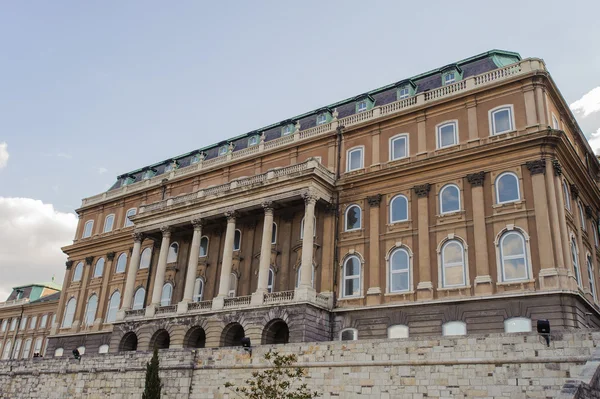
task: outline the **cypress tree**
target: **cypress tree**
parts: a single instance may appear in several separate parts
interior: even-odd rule
[[[159,366],[158,351],[155,346],[151,361],[146,365],[145,388],[141,399],[160,399],[161,393],[161,387],[162,387],[159,375]]]

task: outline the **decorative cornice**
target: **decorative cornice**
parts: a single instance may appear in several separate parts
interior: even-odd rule
[[[197,219],[193,219],[191,222],[193,226],[194,230],[201,230],[205,223],[203,219],[199,218],[195,218]]]
[[[483,186],[485,178],[485,173],[486,172],[483,171],[474,173],[467,175],[467,179],[469,183],[470,183],[472,187],[479,187]]]
[[[273,214],[273,201],[268,200],[264,200],[261,204],[265,212],[265,214]]]
[[[593,219],[593,215],[594,213],[592,207],[590,205],[586,205],[585,208],[585,212],[587,217],[591,219]]]
[[[69,260],[65,262],[66,270],[70,270],[71,269],[74,262],[71,260]]]
[[[559,162],[558,160],[554,159],[552,162],[554,173],[557,176],[561,176],[562,174],[562,167]]]
[[[237,212],[234,210],[229,210],[225,212],[225,216],[227,219],[228,223],[235,222],[236,218],[239,216]]]
[[[89,256],[85,258],[85,263],[88,265],[92,265],[94,258],[94,256]]]
[[[107,260],[112,261],[113,261],[116,255],[116,252],[108,252],[106,256],[107,256]]]
[[[418,185],[413,187],[413,189],[416,194],[419,198],[427,197],[429,193],[431,188],[431,184],[427,183],[426,184]]]
[[[545,174],[546,168],[546,163],[544,159],[540,159],[540,160],[529,161],[525,163],[527,168],[530,171],[531,175],[540,174]]]
[[[134,232],[132,235],[134,242],[138,242],[141,243],[144,239],[144,234],[139,232]]]
[[[304,199],[306,205],[308,205],[310,203],[315,204],[317,201],[319,197],[313,192],[311,191],[307,191],[302,194],[302,198]]]
[[[573,199],[577,199],[579,195],[579,190],[576,185],[572,183],[570,186],[571,195]]]
[[[367,200],[370,206],[373,207],[378,207],[380,204],[382,196],[381,194],[375,194],[377,195],[369,196],[368,195]]]

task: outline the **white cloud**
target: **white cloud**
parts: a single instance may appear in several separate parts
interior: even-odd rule
[[[580,99],[570,104],[570,109],[574,112],[583,113],[583,118],[595,112],[600,111],[600,86],[591,90],[587,93],[583,95]]]
[[[72,155],[67,153],[62,152],[59,152],[55,153],[44,153],[43,155],[47,157],[57,157],[67,159],[72,159]]]
[[[9,158],[9,154],[7,148],[8,146],[6,142],[0,142],[0,169],[6,167]]]
[[[595,154],[600,154],[600,128],[597,128],[599,129],[588,138],[588,141],[591,147]]]
[[[57,212],[51,204],[45,204],[41,201],[27,198],[10,198],[0,197],[0,301],[4,301],[11,291],[12,287],[30,283],[51,281],[52,275],[56,277],[55,281],[60,284],[64,277],[66,256],[60,248],[72,242],[78,221],[75,214]]]
[[[107,170],[109,169],[102,167],[101,167],[97,168],[97,170],[98,174],[102,175],[103,174],[109,171]]]

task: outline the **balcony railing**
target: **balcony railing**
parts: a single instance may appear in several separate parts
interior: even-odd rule
[[[267,293],[264,296],[264,304],[270,304],[290,302],[294,300],[295,290],[286,291]]]
[[[295,134],[260,143],[260,145],[225,154],[208,160],[201,161],[196,164],[129,185],[107,192],[87,198],[82,201],[82,206],[89,206],[116,197],[141,190],[151,186],[159,186],[163,180],[192,174],[196,172],[218,166],[224,163],[248,157],[296,142],[332,132],[339,126],[350,126],[370,121],[385,116],[404,111],[465,92],[474,89],[537,70],[546,71],[542,60],[529,58],[513,64],[465,79],[454,84],[419,93],[412,97],[376,107],[370,110],[355,114],[339,119],[334,118],[332,122],[303,130],[299,129]]]
[[[251,297],[252,296],[242,296],[238,297],[224,298],[224,308],[230,308],[246,306],[250,305]]]
[[[143,308],[141,309],[137,309],[125,310],[125,318],[142,317],[145,315],[145,309]]]
[[[206,300],[208,301],[193,302],[188,304],[188,311],[191,311],[212,309],[212,300]]]
[[[27,298],[23,298],[21,299],[17,299],[9,301],[1,302],[0,303],[0,308],[5,308],[15,306],[25,305],[25,304],[29,303],[29,299]]]
[[[175,313],[177,308],[177,306],[175,305],[169,305],[167,306],[161,306],[157,308],[156,312],[157,316],[159,314],[166,314]]]

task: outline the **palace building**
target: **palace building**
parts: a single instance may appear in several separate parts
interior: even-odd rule
[[[69,260],[47,351],[58,356],[77,347],[86,354],[165,348],[234,346],[246,335],[255,344],[480,333],[530,331],[535,320],[548,319],[555,330],[600,326],[598,221],[600,198],[598,183],[600,165],[541,58],[522,59],[517,53],[492,50],[179,156],[123,174],[107,192],[85,199],[77,211],[80,221],[73,244],[63,248]]]

